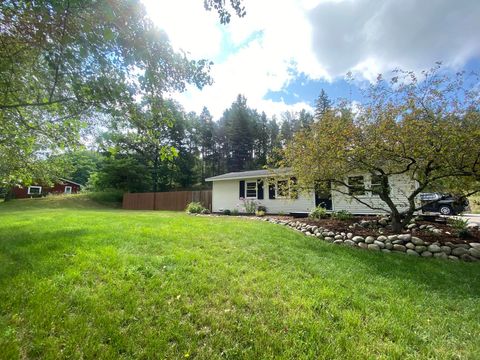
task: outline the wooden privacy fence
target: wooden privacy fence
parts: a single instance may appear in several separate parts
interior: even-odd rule
[[[123,209],[136,210],[160,210],[183,211],[190,202],[200,202],[203,206],[211,211],[212,209],[212,190],[206,190],[204,191],[185,191],[167,192],[133,193],[125,193],[123,197]]]

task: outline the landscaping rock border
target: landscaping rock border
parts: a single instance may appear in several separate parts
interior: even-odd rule
[[[432,257],[456,261],[460,260],[472,262],[480,260],[480,243],[456,244],[449,242],[442,244],[438,242],[432,242],[425,241],[411,234],[407,234],[371,236],[355,236],[354,232],[355,226],[350,226],[351,232],[334,232],[322,227],[306,224],[297,220],[282,220],[266,217],[257,219],[289,227],[302,233],[334,244],[361,248],[372,251],[377,251],[387,253],[397,253],[420,257]],[[358,225],[363,227],[378,226],[384,226],[388,224],[381,219],[374,224],[365,222]]]

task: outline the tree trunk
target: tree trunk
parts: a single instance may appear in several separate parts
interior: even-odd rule
[[[401,216],[398,212],[391,214],[391,220],[392,230],[396,233],[401,233],[401,232],[403,229],[402,219]]]

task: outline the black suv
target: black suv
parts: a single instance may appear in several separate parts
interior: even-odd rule
[[[422,205],[422,212],[430,212],[439,213],[442,215],[452,215],[461,213],[469,209],[469,201],[465,197],[455,196],[449,194],[435,193],[421,193],[420,198]]]

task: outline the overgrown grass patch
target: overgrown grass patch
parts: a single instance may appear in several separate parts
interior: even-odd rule
[[[335,246],[276,225],[242,218],[189,216],[181,213],[134,211],[99,208],[89,201],[79,202],[69,198],[62,201],[37,200],[6,202],[0,208],[0,358],[194,358],[205,359],[228,358],[313,358],[317,359],[348,358],[479,358],[480,344],[476,339],[480,333],[480,264],[413,258],[401,255],[388,255]]]

